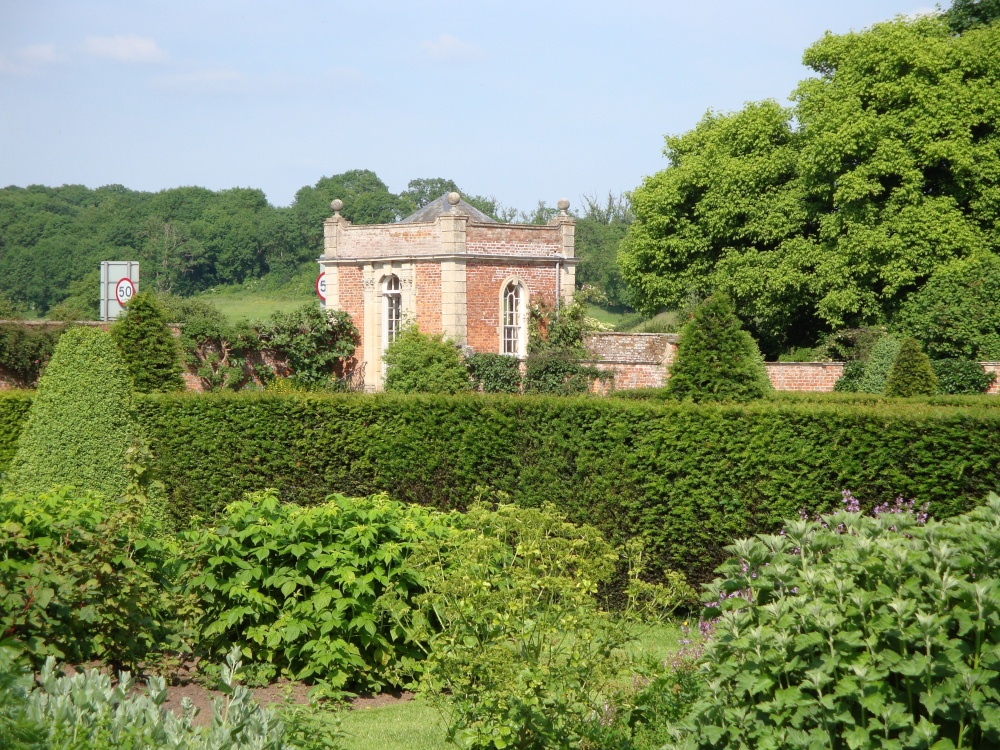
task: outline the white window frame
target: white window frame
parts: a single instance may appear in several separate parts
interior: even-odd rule
[[[398,276],[393,274],[384,278],[382,284],[382,352],[386,350],[391,343],[397,339],[402,329],[403,314],[402,299],[402,286]]]
[[[520,358],[526,357],[527,341],[527,317],[528,301],[527,286],[517,277],[508,279],[500,287],[500,298],[499,353]],[[511,292],[514,293],[513,311],[510,307]]]

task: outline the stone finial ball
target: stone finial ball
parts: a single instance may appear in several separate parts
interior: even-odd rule
[[[447,200],[449,204],[453,206],[457,206],[461,199],[459,193],[452,191],[447,194]]]
[[[335,212],[339,212],[343,209],[344,205],[343,201],[339,199],[335,199],[330,203],[331,207]]]
[[[570,205],[570,200],[563,198],[558,200],[557,206],[560,211],[566,211]]]

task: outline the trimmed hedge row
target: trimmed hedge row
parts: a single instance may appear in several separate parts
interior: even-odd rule
[[[276,395],[268,394],[154,395],[137,398],[140,420],[150,438],[176,514],[183,520],[212,514],[247,491],[275,486],[284,500],[309,504],[334,491],[357,496],[383,491],[398,499],[446,508],[462,508],[478,496],[501,491],[523,506],[552,501],[575,521],[593,523],[615,542],[638,533],[647,537],[655,562],[707,580],[732,539],[771,530],[802,508],[819,511],[838,506],[844,488],[871,505],[903,495],[930,504],[933,515],[945,518],[968,510],[1000,486],[1000,410],[971,406],[953,408],[908,403],[865,406],[774,401],[741,406],[610,399],[485,396]],[[0,425],[11,425],[23,411],[24,397],[0,398]],[[10,455],[0,441],[0,456]]]

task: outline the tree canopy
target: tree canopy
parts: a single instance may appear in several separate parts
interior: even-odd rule
[[[941,264],[1000,246],[1000,25],[980,25],[955,35],[944,16],[892,20],[860,32],[826,36],[806,50],[803,62],[817,74],[799,84],[788,108],[771,101],[750,104],[734,114],[709,113],[691,132],[665,139],[669,167],[646,179],[633,193],[634,218],[619,255],[623,278],[630,285],[633,305],[648,315],[720,289],[731,297],[743,322],[770,352],[793,345],[810,345],[823,331],[890,321],[900,306]]]
[[[273,272],[290,274],[322,253],[323,220],[331,215],[330,202],[336,197],[344,201],[343,216],[356,224],[391,222],[409,214],[435,191],[457,189],[453,181],[441,178],[411,180],[408,189],[396,195],[371,170],[353,170],[327,177],[299,190],[291,207],[272,206],[260,189],[242,188],[214,191],[199,187],[179,187],[154,193],[134,191],[117,184],[93,189],[81,185],[12,187],[0,189],[0,293],[19,306],[62,319],[96,318],[99,309],[99,263],[104,260],[139,260],[143,290],[188,296],[221,284],[236,284]],[[495,199],[463,194],[466,200],[495,217],[503,210]]]

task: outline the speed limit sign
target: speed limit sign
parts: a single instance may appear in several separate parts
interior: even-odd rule
[[[130,278],[126,277],[118,281],[115,288],[117,302],[124,307],[131,299],[135,293],[135,286]]]
[[[318,296],[325,302],[326,300],[326,285],[325,272],[321,272],[317,278],[316,283],[316,291]]]

